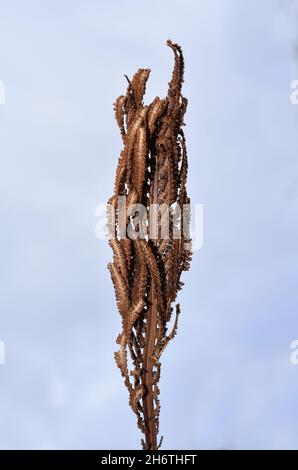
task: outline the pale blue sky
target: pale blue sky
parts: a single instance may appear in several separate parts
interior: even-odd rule
[[[161,384],[161,433],[165,436],[163,449],[276,448],[298,448],[298,368],[290,364],[290,342],[298,337],[297,251],[298,225],[298,108],[289,103],[293,67],[291,53],[291,23],[281,7],[291,2],[272,0],[205,0],[124,1],[8,0],[0,2],[0,78],[6,85],[6,105],[0,107],[0,205],[1,227],[0,339],[6,343],[6,366],[0,366],[0,449],[138,448],[141,438],[128,403],[128,397],[113,358],[120,321],[115,305],[113,289],[106,266],[112,254],[104,242],[95,239],[95,208],[112,194],[114,172],[121,144],[113,113],[113,100],[127,88],[123,74],[131,75],[140,67],[152,68],[147,100],[165,94],[174,58],[164,42],[169,38],[181,44],[185,52],[186,74],[184,93],[190,101],[186,119],[190,173],[188,189],[193,202],[205,204],[205,245],[194,256],[191,271],[184,276],[185,287],[179,298],[183,307],[178,335],[164,354]]]

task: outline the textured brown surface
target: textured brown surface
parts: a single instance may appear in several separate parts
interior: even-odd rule
[[[109,268],[114,286],[118,308],[122,319],[122,331],[116,340],[120,349],[115,354],[115,358],[129,392],[131,406],[137,417],[138,425],[146,438],[141,442],[144,449],[153,450],[158,448],[159,416],[160,407],[158,382],[160,377],[160,356],[170,340],[175,336],[180,308],[178,303],[175,309],[175,319],[170,334],[167,327],[173,313],[173,305],[178,291],[183,285],[180,279],[182,271],[188,270],[191,254],[189,240],[182,235],[180,239],[173,239],[173,228],[182,221],[174,218],[170,211],[169,222],[169,237],[164,239],[161,235],[161,226],[155,239],[125,239],[119,232],[120,221],[117,216],[109,221],[110,243],[114,256]],[[182,209],[184,204],[189,204],[186,188],[187,170],[188,166],[184,134],[182,129],[187,100],[181,94],[184,69],[183,55],[180,46],[168,40],[167,44],[174,52],[175,64],[166,99],[155,98],[149,106],[143,104],[143,98],[150,70],[140,68],[129,83],[126,94],[118,98],[114,106],[116,119],[120,129],[124,146],[120,156],[116,173],[114,194],[108,202],[118,211],[118,196],[127,196],[127,203],[142,203],[149,213],[150,204],[164,204],[173,209],[177,203]],[[134,222],[134,216],[127,213],[125,219],[126,226]]]

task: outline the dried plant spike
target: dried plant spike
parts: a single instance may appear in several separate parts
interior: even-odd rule
[[[113,252],[113,260],[108,266],[114,286],[117,304],[122,322],[122,330],[117,339],[120,349],[115,354],[116,363],[120,370],[129,393],[129,403],[137,417],[138,426],[143,434],[142,447],[146,450],[158,450],[163,440],[158,437],[160,405],[158,384],[161,370],[160,356],[177,331],[180,306],[176,304],[176,314],[169,334],[169,322],[173,317],[174,305],[178,291],[182,288],[181,273],[189,269],[191,256],[189,235],[183,233],[185,209],[190,204],[186,186],[188,166],[185,137],[182,129],[188,101],[181,93],[184,76],[184,61],[181,47],[168,39],[167,44],[174,53],[174,68],[165,99],[156,97],[148,107],[143,101],[150,69],[139,69],[131,80],[127,77],[128,84],[126,95],[119,96],[114,105],[115,117],[119,127],[123,143],[115,178],[114,195],[108,200],[116,216],[109,218],[108,226],[110,237],[109,244]],[[157,207],[155,233],[151,215],[152,207]],[[120,206],[120,197],[125,199],[124,215]],[[176,218],[177,206],[181,209],[180,216]],[[166,235],[163,230],[166,221],[168,225]],[[130,204],[135,204],[137,208],[132,212]],[[174,235],[177,231],[182,234],[179,239]]]

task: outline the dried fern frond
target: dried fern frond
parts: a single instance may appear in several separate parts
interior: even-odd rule
[[[140,69],[128,83],[126,95],[121,95],[114,104],[115,115],[121,134],[124,146],[120,156],[116,172],[114,193],[109,201],[116,213],[109,223],[110,243],[114,256],[109,268],[114,286],[117,304],[122,320],[122,331],[116,340],[121,349],[115,353],[115,358],[129,392],[131,406],[137,417],[138,426],[146,437],[142,442],[143,449],[152,450],[159,448],[158,441],[160,404],[159,400],[160,356],[169,342],[176,334],[180,309],[179,304],[176,305],[176,316],[171,332],[167,335],[168,323],[172,319],[174,301],[183,284],[180,280],[182,272],[188,270],[191,257],[189,237],[183,233],[182,227],[185,208],[189,203],[186,186],[188,165],[185,138],[182,128],[188,101],[181,94],[184,71],[184,61],[181,46],[168,40],[167,45],[173,50],[175,63],[166,98],[161,99],[157,96],[149,106],[144,105],[143,100],[150,69]],[[120,208],[117,198],[125,196],[127,204],[142,204],[148,214],[152,205],[158,205],[160,212],[155,236],[151,239],[148,233],[144,238],[139,217],[127,210],[124,215],[125,235],[121,229]],[[166,214],[169,224],[167,238],[162,237],[163,221]],[[139,235],[133,239],[127,238],[127,229],[132,226]],[[146,226],[150,235],[152,226],[150,217]],[[174,210],[178,203],[181,212],[178,217]],[[177,230],[181,233],[181,238],[174,237]]]

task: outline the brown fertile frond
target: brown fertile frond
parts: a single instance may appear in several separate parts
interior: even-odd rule
[[[170,341],[174,338],[177,333],[178,325],[178,321],[180,313],[180,306],[178,303],[176,306],[176,315],[174,323],[171,331],[169,335],[164,337],[160,343],[161,348],[160,351],[158,351],[157,357],[159,358],[163,352]]]
[[[133,171],[134,161],[133,154],[139,129],[143,124],[146,125],[147,116],[148,112],[148,108],[147,106],[136,112],[136,118],[129,129],[127,134],[125,146],[124,150],[126,171],[127,173],[127,184],[130,190],[133,188]]]
[[[127,311],[129,306],[129,292],[126,285],[125,281],[121,273],[117,269],[113,263],[109,263],[108,268],[110,272],[114,286],[116,299],[119,311],[124,321],[125,320]]]
[[[173,43],[171,40],[167,40],[167,45],[173,50],[175,58],[175,64],[173,72],[171,81],[169,82],[168,97],[175,99],[177,103],[180,99],[181,91],[184,78],[184,60],[181,47],[177,43]]]
[[[143,385],[141,384],[139,384],[136,388],[132,390],[130,397],[130,404],[132,408],[135,413],[139,413],[138,412],[140,405],[140,401],[144,394],[145,394],[145,390]]]
[[[134,304],[133,304],[131,309],[128,313],[127,324],[127,337],[129,337],[129,335],[135,323],[138,319],[144,307],[145,303],[144,299],[140,299]]]
[[[131,82],[131,91],[133,95],[134,102],[136,106],[137,109],[141,106],[143,101],[143,97],[145,93],[146,88],[146,84],[150,74],[150,69],[139,69],[137,73],[134,76]]]
[[[181,207],[181,216],[175,217],[174,207],[189,203],[186,187],[188,166],[185,138],[182,128],[188,100],[181,95],[184,76],[184,61],[181,47],[169,39],[166,44],[174,51],[174,66],[166,97],[161,100],[158,96],[147,106],[143,101],[150,69],[139,69],[131,80],[127,76],[128,86],[125,95],[121,95],[114,103],[115,117],[120,130],[124,146],[119,158],[115,178],[114,193],[108,201],[115,210],[115,217],[109,216],[108,223],[109,232],[112,237],[109,242],[113,252],[113,261],[108,266],[114,286],[118,309],[122,319],[122,331],[117,340],[120,348],[115,354],[116,363],[120,370],[129,393],[129,402],[137,417],[137,423],[145,438],[142,442],[143,449],[155,450],[160,447],[162,440],[158,443],[160,405],[158,384],[161,370],[160,357],[170,340],[176,335],[180,310],[179,304],[176,305],[176,315],[171,332],[167,335],[168,324],[173,314],[173,303],[183,284],[180,279],[182,272],[189,269],[191,254],[188,235],[182,234],[178,241],[173,234],[181,229],[186,209]],[[140,238],[140,222],[137,215],[128,209],[130,204],[143,204],[148,215],[152,204],[164,205],[160,208],[157,235],[151,240],[148,234],[144,238]],[[120,228],[120,212],[118,206],[118,196],[126,196],[127,209],[123,219],[127,228],[133,226],[138,234],[132,239],[126,238]],[[162,238],[164,217],[167,213],[169,220],[169,238]],[[149,216],[148,229],[152,225]]]
[[[126,174],[125,159],[126,159],[124,151],[122,151],[120,155],[120,157],[118,161],[118,165],[116,170],[116,174],[114,188],[115,194],[114,196],[115,204],[117,204],[117,195],[124,195],[125,193],[125,178]],[[109,201],[111,204],[111,199]]]
[[[124,120],[124,106],[126,99],[124,96],[119,96],[121,97],[118,97],[114,105],[115,117],[117,121],[119,127],[123,142],[124,142],[126,133],[125,131]]]
[[[146,174],[146,168],[148,151],[147,142],[147,131],[145,125],[138,128],[136,144],[134,158],[135,171],[134,186],[137,192],[139,200],[141,199],[143,186]]]
[[[148,126],[150,135],[152,136],[152,135],[156,129],[156,125],[161,116],[164,112],[166,108],[168,102],[164,99],[159,99],[157,96],[155,99],[149,107]]]
[[[114,253],[114,265],[118,268],[127,287],[129,286],[128,274],[127,263],[126,259],[125,252],[121,244],[121,242],[116,239],[110,239],[109,241],[109,245],[110,245]]]
[[[120,239],[119,241],[125,254],[127,269],[130,273],[131,270],[132,262],[132,243],[130,239]]]
[[[133,274],[133,285],[131,290],[132,294],[131,295],[133,303],[138,299],[144,299],[146,293],[147,279],[147,274],[148,272],[146,263],[143,262],[142,256],[142,252],[136,243],[135,266],[135,270]]]
[[[115,361],[121,372],[121,373],[125,380],[125,384],[129,390],[129,391],[133,390],[129,379],[129,375],[127,361],[126,340],[124,333],[123,333],[118,336],[117,341],[117,342],[120,346],[120,350],[114,353]]]

